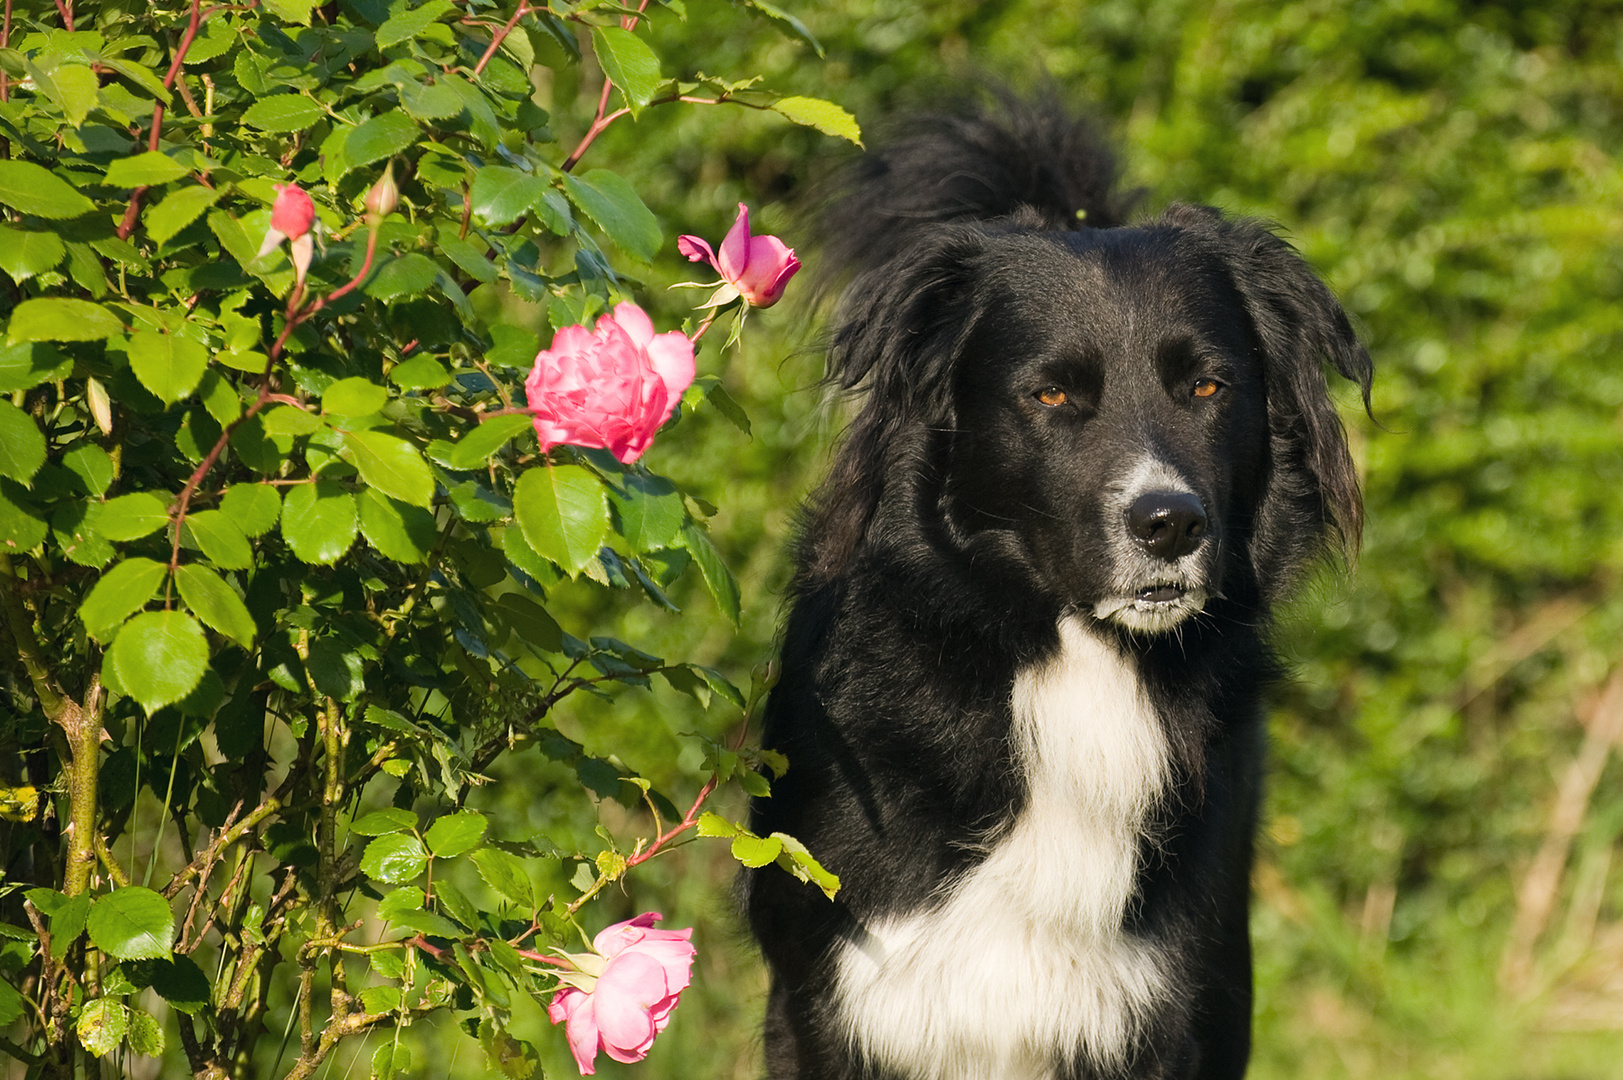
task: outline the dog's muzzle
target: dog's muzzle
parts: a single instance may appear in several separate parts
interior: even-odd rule
[[[1191,492],[1160,487],[1133,495],[1121,510],[1125,541],[1117,550],[1116,591],[1094,604],[1094,616],[1136,631],[1153,633],[1170,630],[1202,608],[1209,597],[1208,576],[1201,549],[1212,542],[1212,523],[1202,500]]]

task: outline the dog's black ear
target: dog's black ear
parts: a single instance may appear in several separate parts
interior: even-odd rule
[[[1345,431],[1328,392],[1324,361],[1357,386],[1368,413],[1374,366],[1338,301],[1295,248],[1258,222],[1226,220],[1219,211],[1208,207],[1176,205],[1167,210],[1162,221],[1210,238],[1227,264],[1250,317],[1265,366],[1274,476],[1269,477],[1272,498],[1262,511],[1278,520],[1257,522],[1260,539],[1276,528],[1334,528],[1350,552],[1357,549],[1362,525],[1362,504],[1355,468],[1349,453]]]
[[[811,500],[800,550],[801,583],[810,586],[829,581],[844,570],[861,543],[892,475],[915,476],[917,468],[894,469],[902,456],[926,453],[933,436],[950,431],[954,424],[952,378],[955,362],[976,322],[974,295],[975,265],[984,248],[982,230],[974,226],[942,226],[886,264],[864,271],[846,288],[829,356],[827,380],[843,389],[864,394],[864,404],[846,432],[827,478]]]

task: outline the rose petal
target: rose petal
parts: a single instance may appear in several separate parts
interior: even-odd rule
[[[683,235],[678,238],[677,245],[679,253],[694,262],[705,261],[715,268],[716,264],[716,256],[714,251],[708,243],[700,237],[692,235]]]
[[[748,207],[740,202],[735,222],[721,243],[716,264],[723,277],[736,284],[747,271],[751,256],[750,233]]]

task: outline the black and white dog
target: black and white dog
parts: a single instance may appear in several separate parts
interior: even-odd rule
[[[807,1080],[1037,1080],[1094,1077],[1239,1077],[1247,1067],[1251,1017],[1248,887],[1263,754],[1262,693],[1278,669],[1267,643],[1270,610],[1335,536],[1355,544],[1362,515],[1356,477],[1323,372],[1325,361],[1369,396],[1372,367],[1335,298],[1292,248],[1262,225],[1179,204],[1148,223],[1123,225],[1112,159],[1085,126],[1044,105],[915,120],[889,148],[864,159],[834,210],[830,254],[850,266],[831,356],[833,377],[867,397],[805,519],[779,680],[766,710],[765,744],[786,754],[791,768],[752,810],[756,832],[784,831],[802,840],[844,883],[836,901],[768,866],[745,882],[748,917],[773,972],[765,1048],[771,1077]]]

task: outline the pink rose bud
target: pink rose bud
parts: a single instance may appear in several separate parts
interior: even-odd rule
[[[365,199],[366,219],[368,225],[374,227],[395,210],[400,194],[394,177],[393,164],[391,160],[383,177],[369,189]]]
[[[607,448],[621,463],[633,463],[647,448],[660,426],[669,419],[696,372],[692,342],[678,330],[655,335],[652,321],[637,305],[624,301],[598,320],[594,330],[575,325],[558,330],[550,348],[540,351],[526,383],[527,402],[543,452],[563,444]]]
[[[290,239],[296,239],[308,232],[313,225],[316,217],[315,207],[309,195],[295,185],[277,185],[278,194],[272,206],[271,227]]]
[[[644,1059],[658,1034],[665,1029],[682,992],[689,984],[691,967],[696,951],[690,941],[692,930],[669,931],[652,928],[661,917],[658,913],[646,913],[604,929],[593,941],[594,953],[565,957],[575,969],[558,973],[565,985],[550,1001],[547,1014],[554,1024],[566,1023],[567,1039],[582,1076],[593,1074],[596,1055],[600,1049],[616,1062],[629,1063]]]
[[[290,257],[295,269],[295,289],[301,288],[314,251],[312,228],[316,218],[314,205],[309,195],[295,185],[276,185],[277,194],[272,207],[270,223],[257,255],[262,256],[277,248],[284,240],[289,240]]]
[[[800,269],[801,264],[791,249],[775,236],[751,236],[746,204],[740,203],[734,224],[721,243],[718,255],[704,239],[691,235],[679,236],[678,251],[692,261],[705,261],[715,268],[749,305],[764,308],[777,302],[791,277]]]

